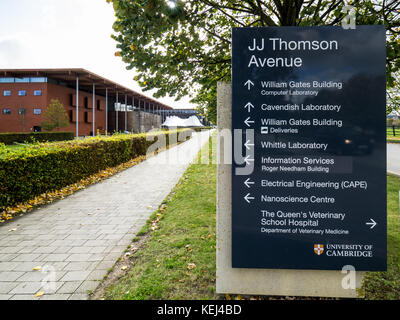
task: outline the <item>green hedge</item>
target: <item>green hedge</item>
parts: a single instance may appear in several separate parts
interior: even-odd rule
[[[15,143],[23,143],[27,142],[29,143],[34,141],[41,142],[45,142],[62,141],[73,140],[75,136],[73,132],[38,132],[36,133],[0,133],[0,143],[3,143],[7,145],[11,145]]]
[[[0,149],[0,211],[7,207],[30,200],[43,193],[58,190],[105,169],[119,165],[141,155],[146,155],[149,146],[156,142],[160,134],[165,135],[168,147],[171,134],[176,134],[186,130],[171,131],[145,134],[115,135],[111,137],[103,137],[87,138],[80,140],[31,145],[23,149],[11,150],[6,147]],[[153,141],[149,141],[148,136],[153,136]],[[186,137],[190,138],[191,134]]]

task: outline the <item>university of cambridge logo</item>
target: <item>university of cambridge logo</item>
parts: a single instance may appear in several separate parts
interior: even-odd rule
[[[314,244],[314,253],[318,255],[322,255],[324,251],[324,245],[318,244]]]

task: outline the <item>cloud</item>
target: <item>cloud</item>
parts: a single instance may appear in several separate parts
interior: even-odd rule
[[[3,69],[9,66],[15,66],[15,63],[20,60],[23,54],[23,47],[18,39],[14,39],[11,38],[7,39],[0,39],[0,65]]]
[[[113,54],[117,51],[116,43],[110,36],[113,32],[112,26],[115,20],[113,8],[103,0],[4,0],[0,0],[0,68],[84,68],[110,79],[136,91],[141,93],[141,89],[134,80],[135,72],[126,70],[126,64]],[[189,108],[194,106],[189,103],[189,99],[183,99],[179,102],[175,102],[173,98],[163,98],[159,101],[177,108]],[[144,95],[150,96],[151,92],[145,92]]]

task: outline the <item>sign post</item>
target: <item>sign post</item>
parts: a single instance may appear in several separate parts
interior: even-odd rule
[[[361,271],[386,271],[386,94],[386,73],[385,30],[383,26],[360,26],[355,30],[344,30],[338,27],[239,28],[233,30],[233,128],[241,130],[243,135],[234,135],[233,195],[233,261],[233,267],[244,268],[303,269],[340,270],[348,264]]]
[[[255,279],[260,276],[254,271],[263,269],[269,279],[274,272],[278,281],[297,278],[305,280],[314,273],[314,279],[325,273],[325,279],[339,279],[336,272],[348,268],[358,271],[381,271],[386,270],[386,108],[386,39],[384,26],[357,26],[356,30],[347,30],[337,27],[234,28],[232,39],[232,128],[233,132],[231,210],[231,275],[239,272],[243,278],[246,273]],[[314,290],[305,290],[303,294],[290,287],[268,291],[271,285],[267,285],[264,294],[288,294],[307,295]],[[315,288],[314,292],[329,292],[324,283],[324,288]],[[337,296],[347,296],[342,291]],[[335,296],[333,292],[326,296]]]

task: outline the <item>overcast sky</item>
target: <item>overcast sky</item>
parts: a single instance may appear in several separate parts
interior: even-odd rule
[[[133,79],[135,75],[134,71],[128,71],[120,58],[113,56],[117,50],[116,43],[110,36],[113,32],[112,25],[115,19],[112,4],[106,4],[106,0],[0,0],[0,68],[83,68],[121,84],[138,92],[142,91]],[[189,98],[175,102],[173,98],[161,98],[160,101],[176,108],[194,108],[189,102]],[[143,95],[151,96],[151,92],[147,92]]]

